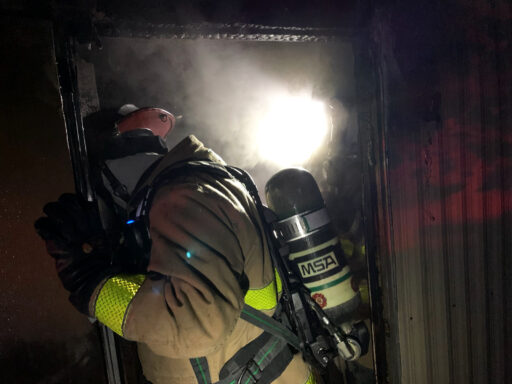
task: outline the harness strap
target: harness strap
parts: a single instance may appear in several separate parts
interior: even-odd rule
[[[293,354],[285,341],[277,337],[264,332],[263,334],[241,349],[225,364],[220,373],[220,379],[216,384],[268,384],[280,376],[293,358]]]
[[[214,384],[268,384],[280,376],[292,359],[294,353],[290,346],[300,351],[300,343],[298,337],[287,328],[288,323],[286,317],[281,315],[281,307],[278,303],[275,314],[281,321],[275,319],[250,306],[245,304],[239,317],[264,330],[260,336],[239,350],[222,368],[219,374],[220,380]],[[199,384],[211,384],[208,364],[205,357],[189,359]]]
[[[287,320],[285,316],[281,316],[281,322],[246,304],[245,304],[241,313],[241,318],[275,336],[280,338],[292,346],[297,350],[301,350],[299,338],[283,323]],[[279,304],[276,312],[281,309]]]
[[[264,348],[272,336],[266,333],[263,333],[258,337],[254,340],[243,347],[230,359],[226,362],[219,373],[219,376],[222,381],[227,378],[233,376],[238,372],[239,372],[240,368],[245,366],[250,359],[257,354],[260,350]]]
[[[192,358],[189,360],[196,376],[197,382],[200,384],[211,384],[210,372],[209,369],[207,359],[204,357],[200,357],[198,358]]]

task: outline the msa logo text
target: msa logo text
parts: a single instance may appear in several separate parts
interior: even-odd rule
[[[331,253],[319,257],[302,263],[298,263],[298,267],[301,274],[303,278],[305,278],[319,274],[320,274],[335,268],[339,265],[333,253]]]

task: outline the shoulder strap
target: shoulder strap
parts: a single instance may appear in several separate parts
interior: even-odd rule
[[[283,340],[293,347],[298,351],[301,350],[299,338],[285,325],[288,322],[282,314],[280,304],[276,310],[276,313],[279,313],[279,317],[281,321],[279,321],[272,317],[266,315],[262,312],[246,304],[245,304],[241,313],[241,318],[271,334]]]
[[[142,181],[148,176],[143,176],[135,189],[135,191],[129,202],[129,207],[135,208],[142,201],[152,197],[158,188],[176,178],[193,172],[200,171],[211,174],[215,174],[221,177],[233,177],[222,164],[215,163],[211,161],[203,160],[191,161],[193,160],[189,160],[176,163],[166,168],[153,178],[152,182],[146,183]],[[148,200],[146,205],[151,203]]]
[[[177,163],[165,169],[153,178],[151,182],[146,184],[135,192],[128,203],[127,210],[130,218],[143,221],[149,229],[149,214],[150,206],[155,195],[159,188],[177,178],[195,172],[202,172],[210,174],[214,174],[224,178],[229,178],[233,177],[222,164],[215,163],[211,161],[204,160],[200,161],[185,161]]]
[[[241,349],[223,366],[219,375],[220,379],[216,384],[233,384],[237,383],[250,384],[270,384],[281,375],[293,358],[293,353],[286,342],[279,338],[265,332]]]
[[[198,384],[211,384],[210,372],[207,360],[205,357],[201,357],[197,358],[193,358],[189,359],[190,362],[197,380]]]

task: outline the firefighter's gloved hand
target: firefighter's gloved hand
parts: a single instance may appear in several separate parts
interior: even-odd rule
[[[89,315],[88,306],[92,294],[101,281],[120,272],[120,267],[111,264],[111,252],[109,243],[103,233],[99,216],[96,207],[78,195],[72,194],[63,194],[58,201],[49,203],[44,206],[43,211],[48,216],[39,218],[35,223],[36,232],[45,240],[48,253],[55,259],[57,272],[65,289],[70,292],[69,300],[80,312]]]

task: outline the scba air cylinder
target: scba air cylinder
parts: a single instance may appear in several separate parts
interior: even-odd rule
[[[288,263],[309,290],[313,299],[322,307],[330,319],[335,323],[340,324],[348,319],[358,306],[360,302],[360,295],[352,289],[351,280],[351,272],[345,257],[338,237],[335,232],[326,209],[325,204],[316,182],[312,175],[304,169],[296,168],[291,168],[280,171],[267,182],[265,189],[267,203],[269,208],[274,211],[278,219],[276,230],[288,245],[290,250]]]

